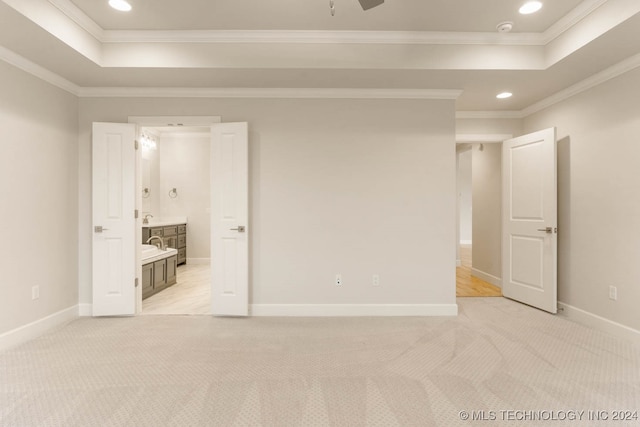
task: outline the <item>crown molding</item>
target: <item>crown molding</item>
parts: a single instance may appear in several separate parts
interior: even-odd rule
[[[25,58],[2,46],[0,46],[0,60],[10,64],[21,70],[70,93],[78,97],[80,92],[80,87],[69,81],[57,74],[52,72],[45,68]]]
[[[230,31],[204,30],[200,31],[160,30],[156,31],[130,30],[106,30],[101,27],[70,0],[47,0],[78,25],[102,43],[174,42],[227,43],[328,43],[379,44],[465,44],[472,45],[483,44],[506,45],[546,45],[565,32],[609,0],[585,0],[542,33],[512,33],[504,34],[489,32],[440,32],[416,31]]]
[[[105,43],[141,43],[145,42],[162,43],[259,43],[318,44],[404,44],[447,45],[531,45],[536,46],[544,44],[543,35],[538,33],[514,33],[504,34],[489,32],[440,32],[418,31],[351,31],[263,30],[258,31],[224,30],[180,30],[154,31],[150,30],[140,31],[106,30],[103,34],[101,41]]]
[[[639,67],[640,67],[640,54],[636,54],[612,66],[607,69],[581,81],[546,98],[520,111],[522,117],[526,117],[542,110],[562,101],[566,100],[578,94],[586,91],[607,81],[617,77]]]
[[[104,42],[105,30],[101,27],[92,19],[87,15],[70,0],[48,0],[51,4],[57,8],[70,19],[90,34],[100,42]]]
[[[542,43],[545,45],[549,43],[570,29],[608,1],[609,0],[583,0],[581,3],[551,26],[541,35]]]
[[[456,134],[456,143],[493,143],[502,142],[506,140],[510,139],[514,136],[511,134]]]
[[[523,117],[521,111],[506,110],[504,111],[456,111],[456,119],[520,119]]]
[[[462,91],[458,90],[401,89],[365,89],[343,88],[141,88],[120,88],[102,87],[90,88],[80,88],[78,96],[83,98],[94,97],[129,97],[138,98],[142,97],[155,98],[243,98],[320,99],[424,99],[455,100],[461,95]]]
[[[176,97],[199,98],[209,97],[216,98],[288,98],[333,99],[445,99],[455,100],[462,94],[461,90],[395,89],[304,88],[137,88],[87,87],[81,87],[0,45],[0,59],[22,70],[78,97]],[[640,53],[609,68],[519,111],[456,111],[456,119],[521,119],[574,96],[630,71],[640,67]]]
[[[206,43],[334,43],[369,44],[456,44],[475,45],[482,44],[505,45],[546,45],[578,23],[609,0],[585,0],[545,31],[541,33],[512,33],[504,34],[489,32],[440,32],[418,31],[256,31],[252,30],[242,31],[231,31],[205,30],[197,31],[163,30],[152,31],[146,30],[106,30],[101,27],[70,0],[47,0],[78,25],[102,43],[129,43],[152,42],[181,43],[179,42]]]

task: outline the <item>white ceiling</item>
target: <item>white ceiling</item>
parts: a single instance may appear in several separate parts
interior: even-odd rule
[[[364,12],[356,0],[336,0],[336,17],[329,16],[329,0],[129,0],[135,9],[128,14],[112,10],[104,0],[0,0],[0,57],[30,71],[34,64],[47,70],[49,79],[78,94],[106,93],[116,87],[120,93],[139,93],[141,89],[184,88],[218,89],[247,88],[446,89],[463,91],[457,102],[457,110],[518,112],[545,101],[558,92],[575,92],[573,85],[585,86],[639,65],[640,43],[640,2],[633,0],[543,0],[544,6],[538,15],[520,16],[516,10],[525,0],[388,0],[380,7]],[[494,26],[506,19],[514,22],[514,32],[498,35]],[[495,94],[506,89],[514,93],[514,98],[496,101]]]
[[[547,0],[543,9],[535,16],[525,16],[517,13],[521,2],[512,0],[388,0],[380,6],[363,13],[357,0],[336,0],[336,16],[330,16],[329,0],[129,0],[134,7],[128,14],[115,11],[108,6],[107,1],[93,0],[72,0],[76,5],[102,28],[108,30],[354,30],[381,31],[434,31],[477,32],[494,31],[498,22],[511,21],[515,24],[514,32],[543,32],[579,4],[582,0]]]

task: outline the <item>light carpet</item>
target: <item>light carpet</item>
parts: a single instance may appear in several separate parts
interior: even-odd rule
[[[444,318],[215,318],[207,316],[141,316],[133,318],[81,318],[19,347],[0,353],[0,426],[394,426],[525,425],[621,426],[640,425],[640,421],[593,420],[617,410],[640,411],[640,349],[634,344],[503,298],[459,299],[460,316]],[[584,411],[581,419],[567,419],[568,411]],[[552,417],[558,420],[533,421],[524,417]]]

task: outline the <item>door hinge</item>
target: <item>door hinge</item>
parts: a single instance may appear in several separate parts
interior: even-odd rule
[[[138,287],[139,285],[139,279],[137,278],[135,278],[135,287]]]
[[[134,140],[135,151],[136,150],[140,149],[139,148],[139,145],[138,140]]]
[[[139,211],[136,209],[134,212],[134,218],[137,219],[138,219],[139,215]]]

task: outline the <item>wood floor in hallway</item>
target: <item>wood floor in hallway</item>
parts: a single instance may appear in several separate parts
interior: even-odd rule
[[[144,300],[142,304],[142,315],[155,314],[210,314],[211,308],[210,264],[186,264],[178,267],[177,279],[177,283],[166,289]]]
[[[456,268],[456,297],[497,297],[502,296],[501,290],[500,288],[471,275],[472,261],[472,253],[471,246],[463,245],[460,250],[461,262],[462,266]]]

